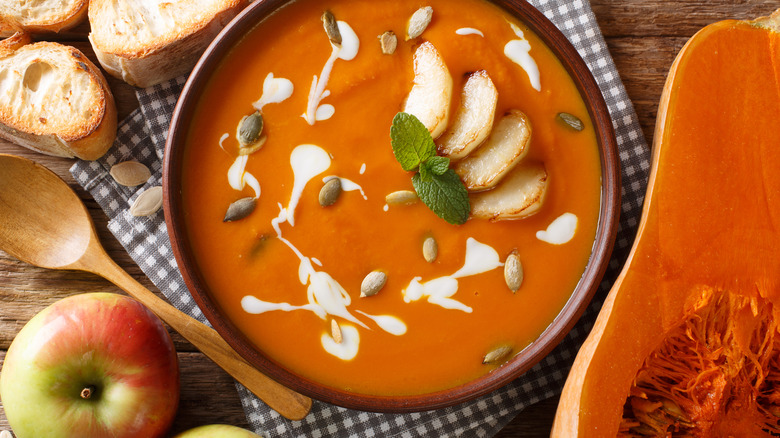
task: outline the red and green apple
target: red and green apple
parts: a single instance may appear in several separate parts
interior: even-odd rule
[[[32,318],[17,335],[7,352],[0,377],[0,395],[7,418],[17,438],[128,437],[160,437],[169,429],[177,409],[179,397],[179,372],[177,356],[171,338],[160,320],[138,301],[122,295],[103,293],[92,293],[73,296],[54,303]]]

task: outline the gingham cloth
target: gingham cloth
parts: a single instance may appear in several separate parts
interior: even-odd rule
[[[623,182],[621,218],[614,252],[605,277],[594,300],[576,326],[556,349],[528,372],[503,388],[474,401],[441,410],[406,414],[383,414],[354,411],[315,401],[311,413],[301,421],[287,421],[237,383],[237,388],[249,423],[256,432],[272,437],[445,437],[491,437],[506,425],[524,408],[559,393],[578,349],[593,325],[597,312],[626,258],[635,234],[641,210],[649,166],[649,150],[641,131],[636,114],[624,88],[589,4],[586,0],[531,0],[532,4],[556,25],[574,45],[592,72],[606,100],[616,132]],[[110,151],[100,160],[92,162],[79,161],[70,170],[78,183],[91,193],[110,219],[108,227],[148,277],[177,308],[205,322],[205,319],[188,292],[174,259],[162,212],[146,218],[136,218],[129,214],[129,206],[142,191],[161,184],[161,166],[165,142],[173,108],[186,78],[181,78],[136,92],[141,106],[120,124],[116,141]],[[129,188],[117,185],[108,173],[113,164],[130,159],[145,163],[154,174],[143,187]]]

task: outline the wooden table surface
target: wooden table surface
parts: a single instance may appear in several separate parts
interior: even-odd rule
[[[769,14],[780,6],[780,0],[591,0],[591,4],[623,81],[634,104],[648,144],[652,141],[657,105],[667,72],[676,54],[691,35],[709,23],[725,19],[747,19]],[[34,314],[58,299],[78,293],[95,292],[121,292],[115,286],[93,275],[79,272],[53,271],[36,268],[19,261],[0,251],[0,364],[15,335]],[[181,402],[171,433],[203,424],[224,423],[247,427],[247,423],[231,378],[177,334],[172,333],[179,355],[181,370]],[[0,152],[28,157],[48,167],[67,181],[85,202],[99,230],[100,239],[113,259],[148,288],[157,291],[107,229],[107,218],[94,200],[75,183],[68,170],[74,160],[40,155],[0,139]],[[499,438],[548,436],[558,399],[549,399],[526,409],[498,434]],[[133,88],[116,79],[108,78],[117,102],[120,120],[138,106]],[[56,35],[41,37],[73,45],[96,61],[86,37],[89,31],[89,25],[85,23],[72,30]],[[10,429],[0,403],[0,430]]]

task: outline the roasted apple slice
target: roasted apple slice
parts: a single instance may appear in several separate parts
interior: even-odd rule
[[[471,74],[464,85],[461,102],[451,126],[437,141],[438,154],[454,160],[463,158],[485,141],[492,129],[498,95],[496,88],[485,70],[481,70]]]
[[[453,169],[460,176],[468,191],[475,192],[490,189],[497,185],[505,175],[521,161],[528,153],[532,132],[530,121],[524,113],[518,110],[511,110],[502,117],[493,129],[485,143],[456,164]]]
[[[546,193],[548,176],[544,164],[536,162],[523,162],[514,168],[495,189],[470,195],[472,217],[495,220],[518,219],[532,215],[540,209],[544,201]]]
[[[403,111],[417,117],[429,131],[435,140],[446,129],[449,117],[450,105],[452,94],[452,78],[438,50],[429,42],[425,42],[416,49],[414,56],[414,84],[406,100]]]

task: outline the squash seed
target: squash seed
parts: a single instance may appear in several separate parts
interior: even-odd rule
[[[129,187],[133,187],[143,184],[151,177],[151,173],[147,166],[137,161],[123,161],[112,166],[109,173],[118,184]]]
[[[504,263],[504,278],[506,283],[510,290],[514,293],[519,289],[523,281],[524,275],[522,264],[516,250],[511,252]]]
[[[240,220],[248,216],[253,212],[256,206],[256,199],[253,197],[244,197],[230,204],[223,219],[223,222],[230,222]]]
[[[367,275],[363,280],[361,284],[361,292],[360,297],[367,297],[375,295],[383,288],[387,280],[387,275],[383,272],[378,270],[374,270]]]
[[[251,145],[252,145],[260,139],[260,134],[262,133],[264,124],[262,116],[259,111],[256,111],[248,116],[243,116],[238,125],[236,136],[242,148]]]
[[[507,345],[503,345],[493,349],[484,356],[482,363],[485,364],[493,364],[503,362],[508,356],[512,352],[512,347]]]
[[[319,202],[321,206],[326,207],[331,205],[335,203],[338,199],[342,191],[342,187],[341,182],[339,178],[332,178],[325,183],[319,193]]]
[[[418,201],[419,199],[417,195],[414,191],[406,190],[399,190],[386,195],[386,203],[390,205],[409,205],[414,203]]]
[[[431,236],[429,236],[424,240],[422,249],[423,255],[426,262],[430,263],[434,262],[437,257],[438,253],[438,248],[437,241]]]
[[[246,155],[250,155],[261,149],[267,140],[267,136],[263,135],[263,136],[251,145],[243,146],[239,147],[238,154],[241,156]]]
[[[343,340],[343,338],[341,330],[339,325],[335,319],[331,319],[331,334],[333,339],[336,344],[341,344]]]
[[[566,125],[571,128],[577,131],[581,131],[584,129],[584,125],[582,121],[577,117],[569,113],[563,112],[557,114],[557,118]]]
[[[421,35],[430,23],[432,18],[433,9],[429,6],[426,6],[419,9],[413,14],[408,23],[407,30],[407,36],[406,40],[414,39]]]
[[[337,20],[336,20],[334,15],[329,11],[326,10],[321,17],[325,31],[331,43],[337,46],[340,46],[342,42],[342,37],[338,28]]]
[[[380,47],[383,54],[392,55],[395,51],[397,47],[397,37],[393,31],[386,31],[378,37],[380,42]]]
[[[130,209],[130,214],[137,217],[149,216],[155,213],[162,207],[163,197],[162,186],[156,186],[142,192],[135,200]]]

